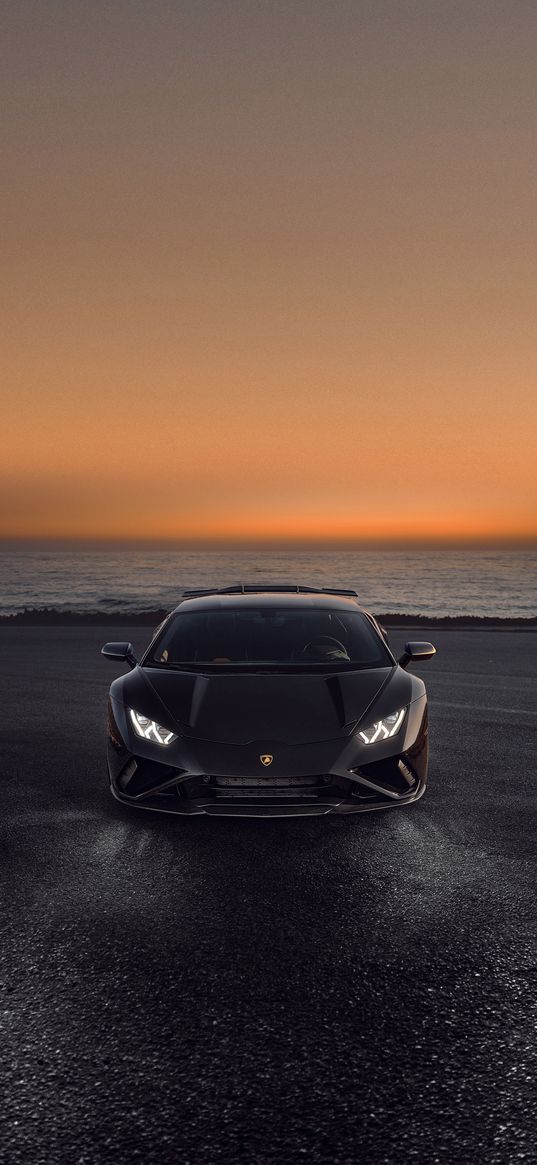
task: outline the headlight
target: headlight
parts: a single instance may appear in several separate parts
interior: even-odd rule
[[[172,742],[177,739],[177,735],[148,718],[132,709],[129,709],[130,718],[137,735],[149,741],[157,743],[161,745],[168,745]]]
[[[384,740],[394,736],[399,730],[401,726],[406,712],[406,707],[391,714],[376,722],[367,728],[359,731],[358,735],[365,744],[369,744]]]

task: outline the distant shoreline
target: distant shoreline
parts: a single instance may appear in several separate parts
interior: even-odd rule
[[[486,551],[502,552],[537,551],[537,534],[517,536],[506,534],[463,537],[396,537],[383,539],[351,537],[297,538],[260,537],[226,538],[121,538],[91,537],[85,538],[53,536],[48,537],[0,535],[0,552],[84,553],[89,552],[122,553],[134,551],[176,553],[280,553],[367,552],[460,551],[466,553]]]
[[[60,626],[91,625],[114,626],[122,625],[137,626],[155,626],[165,618],[169,611],[165,609],[133,611],[100,612],[90,611],[59,611],[53,608],[27,608],[12,615],[0,615],[0,626]],[[377,619],[386,626],[425,626],[451,628],[455,629],[462,628],[488,629],[494,627],[508,629],[537,630],[537,616],[521,617],[479,616],[475,615],[438,616],[392,612],[375,614]]]

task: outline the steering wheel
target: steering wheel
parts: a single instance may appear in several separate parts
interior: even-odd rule
[[[299,654],[304,655],[310,651],[327,660],[339,660],[351,661],[344,644],[335,637],[324,635],[319,635],[304,645]]]

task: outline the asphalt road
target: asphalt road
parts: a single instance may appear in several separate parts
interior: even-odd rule
[[[103,639],[147,640],[145,630],[27,627],[0,630],[3,722],[1,847],[3,894],[0,958],[0,1057],[5,1080],[0,1107],[0,1158],[12,1165],[116,1162],[173,1163],[364,1162],[488,1165],[537,1161],[536,730],[537,635],[529,632],[434,631],[438,657],[421,668],[431,695],[431,763],[429,792],[416,806],[354,817],[275,820],[181,819],[123,809],[108,796],[104,768],[105,696],[116,669],[98,655]],[[396,647],[413,634],[407,628],[390,636]]]

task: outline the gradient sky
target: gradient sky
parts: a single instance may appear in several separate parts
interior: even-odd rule
[[[8,0],[3,5],[3,124],[4,423],[0,475],[3,536],[365,538],[537,538],[537,149],[537,5],[519,0],[351,0]]]

